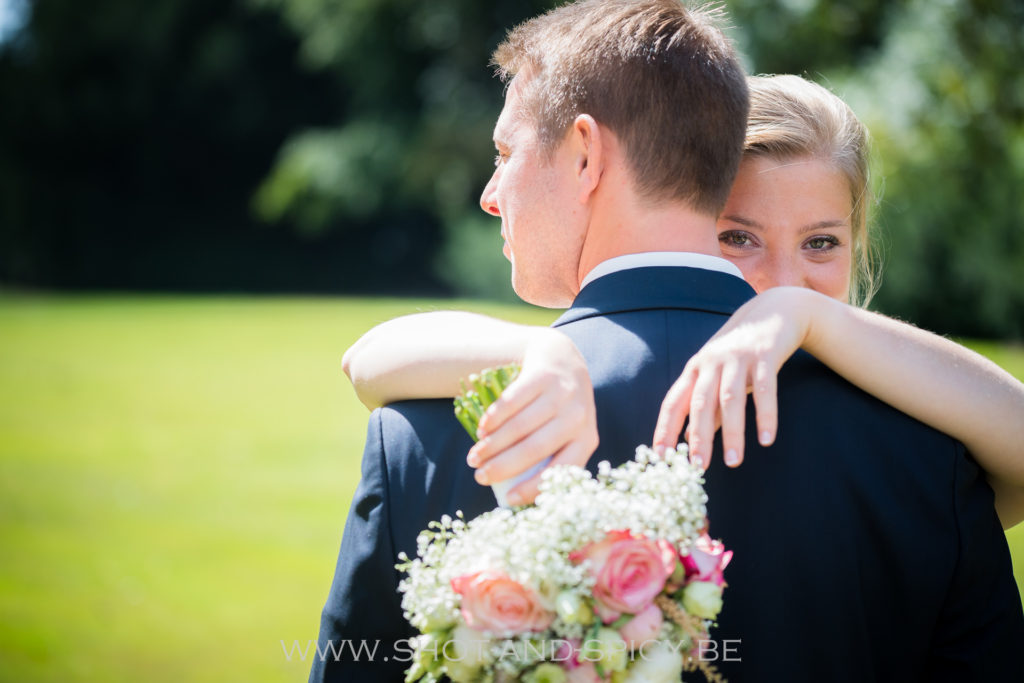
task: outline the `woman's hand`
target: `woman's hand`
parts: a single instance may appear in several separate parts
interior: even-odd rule
[[[539,330],[529,342],[523,355],[520,375],[489,408],[480,422],[478,442],[470,451],[466,461],[477,469],[476,480],[484,486],[507,479],[525,471],[548,456],[553,456],[551,464],[571,464],[583,466],[597,447],[598,438],[593,390],[584,360],[570,339],[554,329]],[[540,478],[538,474],[516,485],[506,496],[513,506],[532,502],[537,495]]]
[[[710,463],[714,434],[721,425],[726,465],[735,467],[741,463],[744,455],[744,436],[747,393],[753,391],[759,440],[764,447],[774,442],[777,428],[777,374],[782,365],[804,342],[811,332],[812,306],[819,295],[799,287],[780,287],[765,291],[737,310],[723,327],[691,358],[663,401],[654,436],[654,449],[659,450],[676,446],[685,420],[689,415],[687,434],[691,460],[706,468]]]

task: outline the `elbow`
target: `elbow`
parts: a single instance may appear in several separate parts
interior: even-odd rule
[[[360,371],[366,364],[366,355],[365,351],[370,343],[367,338],[372,334],[372,330],[358,339],[344,352],[341,363],[342,370],[353,384],[356,384]]]
[[[342,370],[351,382],[353,380],[352,369],[353,361],[353,357],[355,354],[356,345],[348,348],[343,355],[341,363]]]
[[[344,352],[341,364],[343,371],[349,380],[360,402],[371,411],[383,405],[384,401],[382,397],[372,390],[374,385],[361,371],[364,364],[360,363],[358,358],[360,351],[361,340]]]

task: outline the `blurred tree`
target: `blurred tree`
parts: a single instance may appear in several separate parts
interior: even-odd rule
[[[840,2],[829,0],[726,0],[734,28],[732,34],[750,69],[757,73],[793,73],[811,76],[837,69],[847,69],[858,64],[871,55],[884,42],[890,18],[908,0],[847,0]]]
[[[556,0],[167,0],[17,1],[30,9],[27,26],[5,30],[0,46],[0,282],[65,286],[177,287],[412,291],[445,283],[462,294],[511,295],[495,222],[479,212],[476,198],[490,172],[490,132],[501,105],[501,87],[485,65],[507,28],[556,4]],[[824,83],[848,100],[873,131],[885,195],[876,216],[890,253],[877,307],[943,332],[1024,337],[1024,247],[1020,229],[1024,167],[1024,27],[1024,4],[994,0],[728,0],[733,33],[751,72],[797,72]]]
[[[298,42],[276,13],[256,10],[233,0],[93,0],[52,0],[31,3],[27,24],[0,46],[0,280],[24,285],[114,287],[330,289],[387,283],[388,279],[339,234],[328,240],[301,240],[290,233],[261,229],[248,208],[252,193],[266,175],[282,142],[293,129],[335,121],[342,111],[345,95],[328,76],[307,73],[296,65]],[[409,253],[402,262],[399,250],[380,249],[379,265],[406,268],[411,280],[429,281],[429,268],[421,268]],[[369,251],[377,236],[365,223],[359,245]]]
[[[269,222],[284,221],[307,234],[344,229],[348,220],[384,216],[396,208],[433,217],[443,234],[433,240],[437,249],[422,248],[419,253],[440,279],[463,293],[510,298],[507,264],[501,255],[497,224],[478,218],[477,198],[489,175],[492,156],[491,131],[502,103],[501,86],[487,69],[488,58],[508,27],[557,3],[549,1],[496,0],[482,4],[473,0],[438,0],[428,3],[406,0],[249,0],[259,7],[276,7],[302,39],[301,59],[308,68],[331,71],[347,96],[345,116],[329,128],[311,128],[292,137],[283,148],[277,164],[255,197],[256,212]]]
[[[878,307],[933,329],[970,336],[1024,338],[1024,192],[1024,80],[1024,3],[986,0],[914,0],[897,14],[876,56],[861,71],[846,76],[850,100],[875,133],[886,189],[877,217],[889,246],[884,284],[878,298]]]

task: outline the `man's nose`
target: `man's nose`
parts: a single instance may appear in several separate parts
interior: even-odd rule
[[[483,211],[494,216],[500,216],[500,214],[496,200],[496,172],[492,176],[482,192],[480,199],[480,205]]]

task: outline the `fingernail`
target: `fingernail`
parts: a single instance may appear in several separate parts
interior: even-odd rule
[[[738,462],[738,455],[735,449],[731,449],[726,452],[725,457],[726,464],[730,466],[735,466]]]
[[[506,500],[509,505],[513,506],[517,506],[522,504],[522,496],[518,493],[514,492],[510,492],[506,494]]]
[[[480,458],[478,454],[474,451],[470,451],[467,457],[467,464],[471,467],[476,468],[480,463]]]
[[[475,479],[478,484],[486,486],[490,484],[489,476],[485,469],[478,469],[475,474]]]
[[[702,456],[695,454],[691,454],[691,459],[694,464],[699,467],[703,467],[704,462]]]
[[[770,432],[766,431],[762,431],[760,437],[760,442],[763,446],[767,446],[771,444],[771,436]]]

